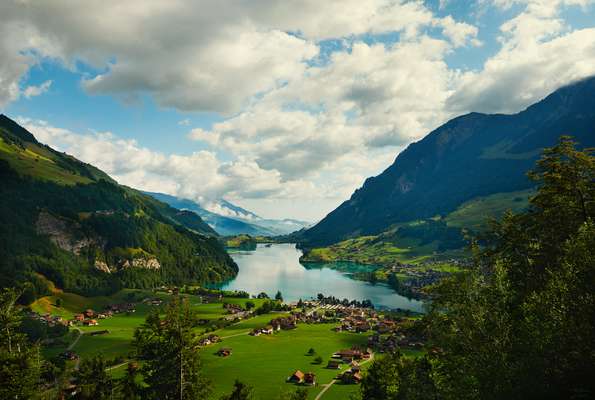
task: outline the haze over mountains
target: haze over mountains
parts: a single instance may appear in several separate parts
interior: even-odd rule
[[[146,192],[145,193],[161,201],[181,210],[189,210],[195,212],[215,230],[221,235],[225,236],[243,234],[248,234],[254,236],[270,236],[285,235],[304,228],[310,226],[308,222],[291,219],[285,219],[279,220],[262,218],[254,213],[231,203],[223,199],[214,204],[210,205],[211,211],[194,201],[173,196],[162,193]]]
[[[313,227],[296,236],[306,246],[318,246],[331,244],[352,237],[379,233],[398,223],[430,218],[439,215],[444,216],[468,200],[497,193],[517,191],[530,188],[532,184],[526,174],[534,165],[543,148],[553,146],[561,135],[571,135],[583,147],[595,147],[595,76],[558,89],[543,100],[514,115],[472,113],[458,117],[441,126],[419,141],[410,145],[398,156],[393,164],[378,176],[367,179],[361,188],[355,191],[352,196]]]

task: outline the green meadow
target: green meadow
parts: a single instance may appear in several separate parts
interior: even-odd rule
[[[256,397],[263,400],[280,398],[283,393],[296,390],[297,386],[286,382],[286,378],[298,369],[304,372],[315,372],[318,384],[309,388],[309,398],[313,399],[340,371],[325,368],[333,353],[340,349],[367,344],[367,335],[332,331],[334,324],[299,324],[296,329],[255,337],[248,334],[252,329],[265,326],[271,319],[287,314],[282,312],[274,312],[248,319],[211,332],[223,338],[222,342],[205,347],[200,350],[204,373],[213,384],[213,400],[230,391],[236,378],[255,387]],[[74,326],[61,345],[44,348],[44,356],[49,357],[57,356],[78,338],[78,328],[82,333],[73,349],[82,359],[100,355],[108,359],[128,358],[135,329],[144,322],[147,315],[155,306],[137,303],[136,312],[116,314],[110,318],[99,320],[99,325],[90,327]],[[109,304],[134,300],[138,301],[146,297],[159,297],[167,301],[171,295],[138,290],[123,290],[110,297],[95,297],[87,298],[70,293],[55,291],[54,295],[42,298],[30,305],[34,311],[59,315],[69,318],[87,308],[99,311]],[[202,304],[198,296],[185,295],[201,320],[216,320],[227,314],[222,303],[233,303],[244,304],[248,299],[223,298],[222,302]],[[323,394],[323,399],[341,399],[356,390],[358,386],[336,383]],[[220,347],[231,347],[233,352],[231,356],[225,358],[215,355]],[[126,367],[122,365],[111,369],[110,373],[115,377],[122,377]],[[108,330],[107,334],[91,336],[89,332]],[[313,363],[317,355],[323,358],[322,364]],[[314,356],[307,355],[309,348],[314,348],[316,352]],[[250,299],[258,307],[264,300]],[[197,333],[204,333],[203,328],[198,326]]]

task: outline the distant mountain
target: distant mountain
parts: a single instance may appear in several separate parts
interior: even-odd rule
[[[525,174],[533,167],[543,148],[553,146],[561,135],[571,135],[584,147],[595,146],[595,76],[562,88],[521,112],[513,115],[471,113],[454,119],[441,126],[419,141],[410,145],[400,153],[393,164],[378,176],[367,179],[362,187],[355,191],[352,196],[313,227],[299,234],[297,238],[305,247],[328,245],[348,238],[379,233],[398,223],[447,215],[465,202],[498,193],[519,191],[531,188],[532,184]]]
[[[216,232],[195,213],[188,210],[179,210],[133,189],[119,185],[105,173],[96,168],[38,142],[32,134],[4,115],[0,116],[0,231],[0,286],[24,286],[32,297],[46,293],[48,278],[60,288],[87,295],[111,292],[122,287],[153,287],[159,284],[175,284],[217,282],[230,278],[237,273],[237,267],[216,237]]]
[[[265,219],[252,212],[231,203],[223,199],[209,205],[210,210],[208,210],[195,201],[161,193],[145,192],[147,194],[178,209],[194,211],[216,231],[221,235],[226,236],[245,234],[253,236],[272,236],[285,235],[309,226],[309,223],[302,221],[290,219],[277,220],[273,219]]]

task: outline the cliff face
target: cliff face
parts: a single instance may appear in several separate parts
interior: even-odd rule
[[[595,146],[595,77],[560,89],[520,113],[512,115],[490,115],[473,113],[456,118],[439,127],[421,140],[408,146],[382,174],[367,179],[361,188],[355,191],[352,196],[313,227],[300,234],[298,240],[306,246],[328,245],[351,237],[378,233],[397,223],[429,218],[448,214],[465,202],[475,198],[505,192],[511,192],[530,188],[532,184],[525,174],[533,167],[543,148],[555,145],[561,135],[571,135],[583,147]]]

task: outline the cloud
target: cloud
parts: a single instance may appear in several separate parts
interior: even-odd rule
[[[40,85],[38,86],[27,86],[23,92],[23,95],[27,98],[38,96],[44,93],[49,89],[52,84],[52,80],[47,80]]]
[[[477,111],[490,113],[499,112],[517,112],[540,99],[561,86],[595,74],[595,28],[588,28],[573,30],[561,19],[559,13],[563,7],[576,5],[585,6],[594,2],[590,0],[507,0],[503,1],[497,0],[495,5],[506,8],[516,3],[526,4],[524,10],[500,26],[502,48],[495,54],[488,58],[481,71],[471,71],[461,75],[454,92],[447,102],[447,108],[455,112]]]

